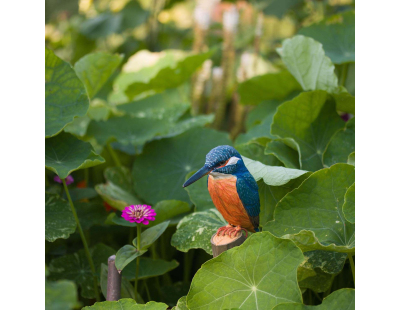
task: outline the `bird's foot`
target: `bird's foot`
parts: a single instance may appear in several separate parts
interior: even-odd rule
[[[233,226],[229,224],[228,225],[221,227],[217,230],[217,235],[225,236],[226,235],[230,236],[232,238],[236,237],[241,231],[242,229],[243,231],[244,229],[246,238],[247,238],[248,235],[248,231],[240,226]]]

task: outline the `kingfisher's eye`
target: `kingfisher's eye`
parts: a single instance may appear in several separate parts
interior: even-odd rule
[[[225,164],[225,161],[222,161],[217,164],[220,166],[222,165]]]

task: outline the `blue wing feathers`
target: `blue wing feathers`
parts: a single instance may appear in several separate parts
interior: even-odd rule
[[[258,186],[256,182],[250,173],[244,173],[244,174],[237,176],[237,180],[236,184],[238,193],[241,200],[249,216],[258,216],[260,212],[260,203],[259,199]]]

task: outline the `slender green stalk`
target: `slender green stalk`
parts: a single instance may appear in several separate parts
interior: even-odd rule
[[[122,166],[122,165],[116,153],[113,149],[109,143],[107,145],[107,150],[108,150],[110,154],[113,159],[114,163],[119,167]]]
[[[128,244],[132,244],[134,235],[134,229],[135,231],[134,227],[130,227],[130,231],[129,236]]]
[[[340,86],[344,86],[346,82],[348,70],[348,63],[346,63],[342,65],[340,80]]]
[[[148,299],[148,301],[151,301],[152,300],[151,297],[149,289],[147,284],[147,280],[144,280],[144,284]]]
[[[67,196],[72,212],[76,222],[81,239],[84,246],[84,249],[91,269],[93,276],[94,288],[96,297],[96,301],[100,302],[101,301],[95,270],[94,264],[90,253],[86,239],[81,226],[75,209],[66,184],[65,179],[62,179],[63,186]]]
[[[140,257],[137,257],[136,260],[136,269],[135,286],[135,290],[134,288],[135,294],[135,300],[138,301],[138,297],[137,293],[138,287],[138,279],[139,271]],[[140,251],[141,226],[138,222],[137,225],[137,251]]]
[[[351,254],[349,252],[348,256],[352,272],[354,283],[355,286],[355,266],[353,258]]]

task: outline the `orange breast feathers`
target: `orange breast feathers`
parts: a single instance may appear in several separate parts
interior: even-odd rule
[[[208,189],[213,202],[216,207],[221,214],[228,223],[236,226],[240,225],[241,227],[245,228],[250,231],[254,232],[254,228],[244,207],[240,199],[236,189],[236,176],[222,177],[215,177],[210,174],[208,178]]]

